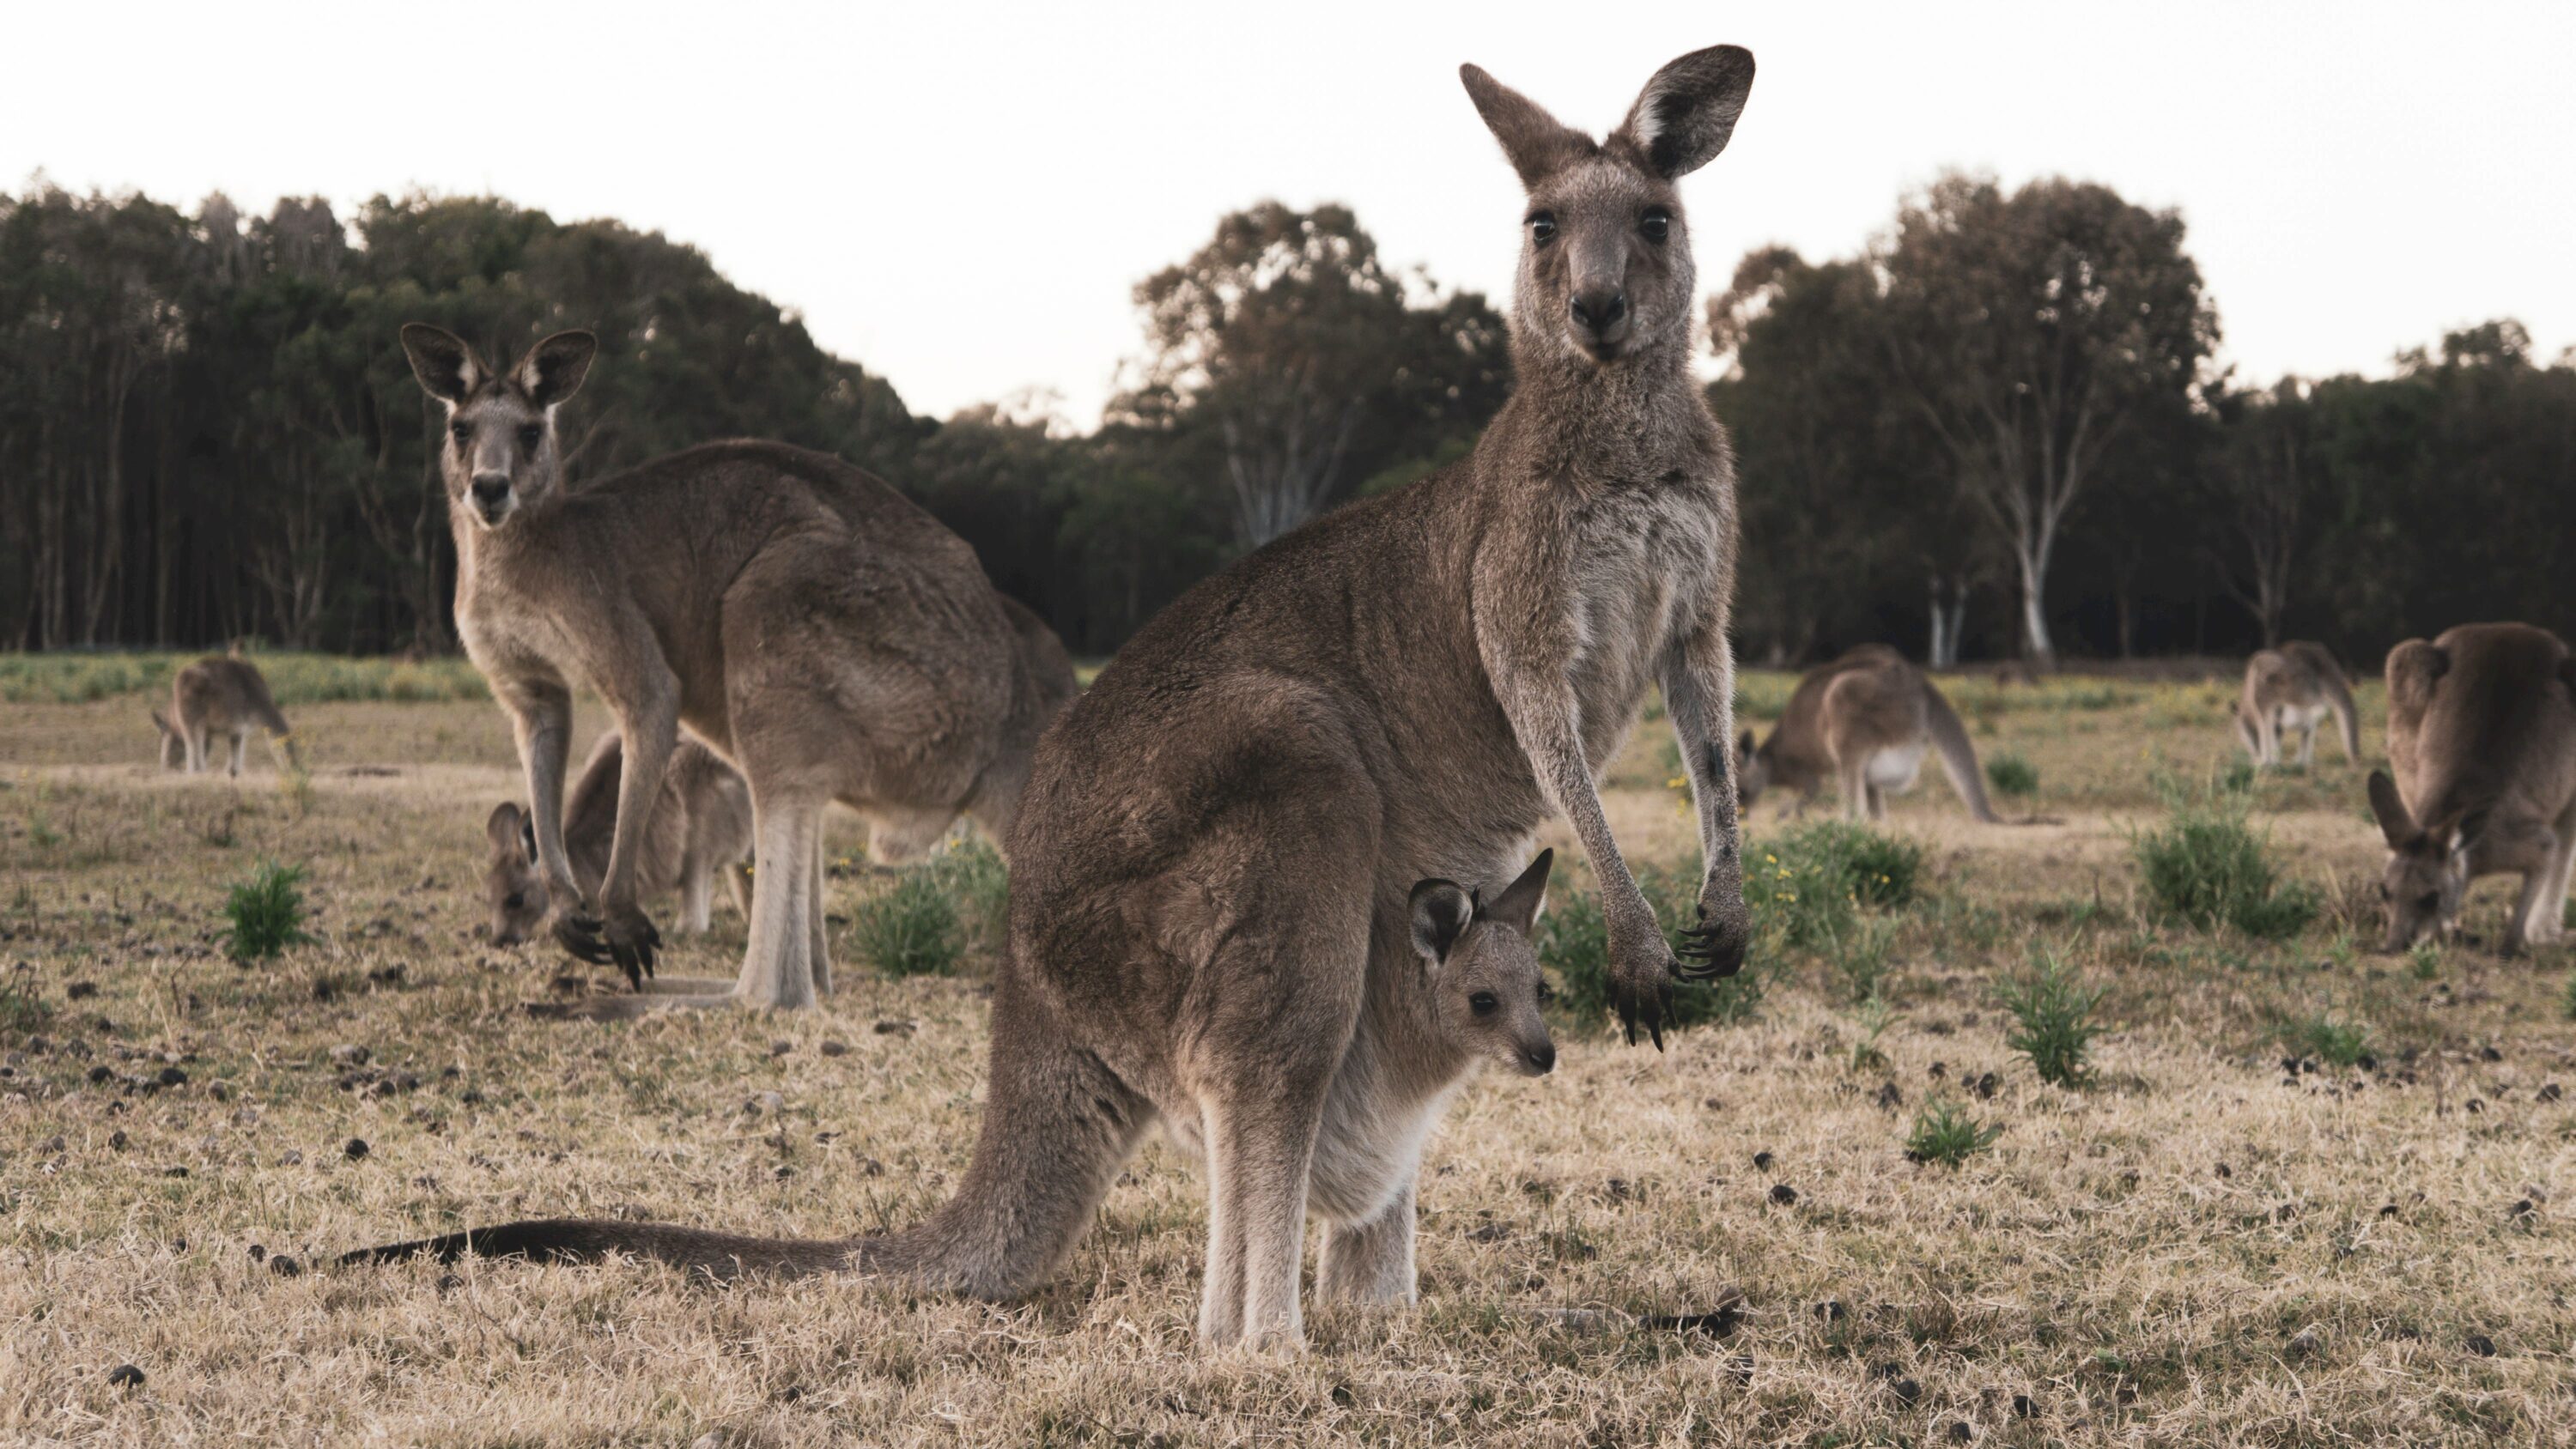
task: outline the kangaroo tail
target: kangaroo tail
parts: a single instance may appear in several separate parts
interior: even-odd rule
[[[558,1218],[525,1221],[352,1251],[338,1260],[347,1266],[429,1255],[448,1262],[469,1255],[586,1263],[622,1253],[728,1278],[750,1271],[795,1276],[844,1270],[904,1276],[926,1287],[994,1299],[1018,1297],[1039,1285],[1069,1252],[1153,1117],[1149,1106],[1091,1054],[1062,1041],[1057,1028],[1007,980],[1012,968],[1006,959],[995,1003],[991,1087],[974,1157],[955,1196],[921,1225],[889,1236],[826,1240],[763,1238],[658,1224]]]
[[[338,1259],[344,1265],[384,1262],[425,1255],[447,1263],[465,1256],[516,1257],[555,1262],[593,1262],[620,1253],[701,1271],[722,1279],[753,1271],[798,1276],[846,1267],[851,1259],[850,1242],[761,1238],[656,1224],[582,1219],[540,1219],[469,1230],[437,1237],[356,1250]]]
[[[1994,824],[1996,818],[1989,803],[1982,772],[1964,725],[1940,690],[1926,678],[1924,682],[1927,730],[1956,793],[1977,821]]]

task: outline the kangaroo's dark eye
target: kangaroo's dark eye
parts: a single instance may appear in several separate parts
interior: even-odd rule
[[[503,903],[504,910],[517,911],[523,908],[525,901],[524,893],[514,892],[506,897]]]
[[[544,434],[542,425],[530,424],[521,427],[519,431],[519,440],[523,451],[530,454],[536,452],[542,442]]]
[[[1544,246],[1552,239],[1556,231],[1556,223],[1551,212],[1541,211],[1533,214],[1526,220],[1534,243]]]
[[[1640,231],[1649,242],[1658,245],[1664,244],[1668,239],[1671,216],[1668,210],[1660,206],[1649,207],[1643,212],[1640,222]]]
[[[1480,991],[1472,994],[1468,1003],[1476,1016],[1486,1016],[1498,1009],[1499,1003],[1498,999],[1491,991]]]
[[[470,424],[461,420],[450,423],[449,432],[460,447],[470,444],[473,430]]]
[[[2419,897],[2416,903],[2419,910],[2430,911],[2438,908],[2440,901],[2439,891],[2425,893]]]

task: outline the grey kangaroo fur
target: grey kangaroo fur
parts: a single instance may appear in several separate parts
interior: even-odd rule
[[[2576,685],[2576,663],[2558,636],[2527,624],[2460,625],[2433,639],[2401,642],[2387,657],[2388,753],[2394,774],[2374,770],[2368,781],[2369,800],[2391,853],[2381,881],[2385,951],[2398,952],[2435,933],[2454,935],[2466,886],[2481,875],[2519,871],[2524,884],[2502,951],[2559,941],[2571,869],[2576,869]]]
[[[681,930],[701,934],[710,927],[711,881],[720,874],[735,905],[748,921],[751,911],[750,887],[743,866],[752,854],[753,814],[748,788],[739,774],[699,742],[684,737],[674,748],[644,836],[637,868],[639,898],[657,898],[677,888],[682,895]],[[531,816],[515,802],[503,802],[486,820],[491,854],[483,884],[491,941],[506,947],[530,938],[550,915],[552,899],[535,845]],[[565,804],[563,829],[566,850],[581,888],[595,892],[607,874],[624,756],[619,736],[611,730],[600,735]]]
[[[1752,730],[1745,730],[1737,744],[1739,800],[1747,811],[1767,788],[1799,791],[1801,811],[1831,784],[1840,788],[1847,820],[1884,819],[1886,794],[1912,790],[1926,749],[1937,754],[1956,793],[1977,821],[1995,824],[1979,763],[1961,719],[1925,673],[1887,645],[1861,645],[1803,676],[1768,739],[1756,747]]]
[[[237,656],[209,656],[186,667],[174,677],[169,714],[149,712],[159,734],[159,757],[163,768],[200,774],[210,768],[211,741],[217,737],[229,737],[228,775],[239,776],[244,763],[248,739],[254,731],[265,731],[271,752],[288,768],[301,769],[300,757],[287,722],[275,704],[263,675],[251,662]]]
[[[1036,739],[1075,689],[1071,666],[1051,632],[994,591],[968,545],[880,480],[832,456],[763,441],[705,444],[572,489],[562,480],[554,411],[581,386],[596,349],[590,333],[558,332],[497,373],[468,344],[435,326],[409,324],[401,339],[420,385],[448,406],[442,462],[459,562],[454,611],[461,639],[514,723],[557,940],[581,959],[620,966],[639,988],[652,969],[659,934],[638,903],[647,827],[682,723],[743,773],[754,805],[756,872],[748,945],[737,982],[658,983],[671,996],[611,998],[585,1014],[634,1015],[650,1004],[803,1007],[832,988],[822,909],[821,815],[836,798],[868,821],[872,853],[900,861],[930,848],[962,813],[1007,840]],[[624,753],[610,859],[594,894],[580,883],[566,850],[561,816],[574,682],[595,688],[615,715]]]
[[[2233,725],[2238,738],[2258,766],[2282,765],[2282,735],[2293,730],[2301,735],[2298,764],[2313,763],[2318,726],[2329,714],[2335,718],[2347,763],[2359,761],[2358,715],[2344,670],[2324,645],[2309,641],[2286,641],[2275,649],[2260,650],[2249,659],[2240,696],[2233,709]]]
[[[709,1271],[851,1269],[996,1299],[1030,1292],[1062,1262],[1140,1139],[1155,1122],[1206,1164],[1211,1211],[1198,1334],[1207,1346],[1299,1346],[1302,1227],[1310,1210],[1326,1222],[1318,1293],[1373,1304],[1414,1298],[1415,1183],[1425,1141],[1464,1070],[1480,1056],[1534,1071],[1535,967],[1523,935],[1547,861],[1513,878],[1533,832],[1556,810],[1567,815],[1600,881],[1620,1015],[1660,1040],[1674,977],[1733,974],[1749,940],[1729,758],[1733,672],[1726,636],[1737,525],[1729,449],[1688,368],[1695,281],[1675,183],[1724,147],[1754,76],[1749,52],[1718,46],[1667,64],[1604,142],[1570,130],[1472,66],[1461,77],[1529,192],[1511,333],[1518,388],[1466,460],[1405,489],[1329,513],[1201,583],[1148,624],[1042,741],[1013,836],[1009,940],[994,983],[988,1098],[973,1159],[953,1199],[921,1225],[886,1237],[798,1243],[620,1222],[526,1222],[350,1255],[630,1252]],[[1594,783],[1660,682],[1694,787],[1706,863],[1698,924],[1677,961],[1607,828]],[[1490,907],[1461,914],[1456,883],[1506,882]]]

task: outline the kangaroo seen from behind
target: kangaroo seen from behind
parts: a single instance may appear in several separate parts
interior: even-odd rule
[[[676,889],[682,894],[681,930],[701,934],[710,928],[712,882],[720,875],[737,909],[750,918],[751,904],[744,864],[752,854],[753,822],[749,791],[741,776],[698,741],[683,738],[674,747],[644,835],[637,866],[638,898],[657,897]],[[551,915],[553,902],[534,840],[532,816],[514,802],[504,802],[486,820],[491,856],[483,883],[491,941],[505,947],[530,938]],[[563,819],[564,844],[581,889],[594,893],[606,876],[614,835],[624,751],[614,731],[601,735],[566,801]]]
[[[1719,46],[1667,64],[1606,141],[1576,133],[1472,66],[1461,77],[1527,190],[1511,338],[1518,387],[1466,460],[1409,487],[1329,513],[1204,581],[1147,624],[1041,743],[1013,835],[1010,931],[993,990],[989,1090],[972,1161],[951,1201],[920,1226],[882,1238],[803,1244],[603,1221],[525,1223],[375,1251],[640,1253],[700,1267],[851,1268],[994,1298],[1027,1293],[1063,1260],[1141,1137],[1156,1123],[1205,1163],[1210,1205],[1199,1336],[1211,1346],[1301,1344],[1300,1257],[1308,1213],[1326,1222],[1318,1292],[1368,1303],[1412,1299],[1416,1177],[1424,1145],[1465,1065],[1481,1054],[1544,1070],[1520,1013],[1537,980],[1522,939],[1546,862],[1514,877],[1533,833],[1554,812],[1567,816],[1599,879],[1619,1013],[1659,1039],[1676,973],[1732,974],[1749,940],[1729,752],[1733,674],[1726,636],[1737,528],[1730,452],[1688,368],[1696,281],[1676,184],[1725,146],[1754,76],[1748,52]],[[1706,871],[1686,964],[1675,959],[1607,828],[1595,783],[1659,683],[1695,789]],[[1459,948],[1510,953],[1517,986],[1461,996],[1446,963]],[[1489,908],[1445,882],[1505,883]]]
[[[2381,881],[2386,951],[2397,952],[2430,935],[2454,933],[2466,888],[2478,876],[2516,871],[2524,876],[2521,895],[2502,947],[2507,954],[2560,938],[2571,869],[2576,869],[2576,684],[2576,662],[2558,636],[2527,624],[2458,625],[2430,642],[2410,639],[2386,657],[2390,772],[2374,771],[2368,781],[2369,800],[2391,853]]]
[[[2282,735],[2295,731],[2301,736],[2297,764],[2313,763],[2318,727],[2329,714],[2335,719],[2347,762],[2358,762],[2359,734],[2356,707],[2341,665],[2323,645],[2310,641],[2287,641],[2275,649],[2260,650],[2249,659],[2239,699],[2234,708],[2234,729],[2258,767],[2282,765]]]
[[[245,759],[248,740],[254,731],[265,731],[271,750],[289,768],[301,769],[300,757],[287,722],[275,704],[267,682],[255,665],[237,655],[205,657],[181,670],[174,678],[168,716],[156,710],[150,714],[160,735],[159,750],[162,767],[198,774],[210,769],[212,743],[221,738],[229,741],[228,775],[239,776]]]
[[[1761,793],[1773,787],[1801,792],[1802,806],[1832,784],[1842,795],[1847,820],[1884,819],[1884,795],[1912,790],[1926,750],[1937,754],[1960,800],[1978,822],[1995,823],[1973,747],[1959,716],[1925,673],[1887,645],[1862,645],[1803,676],[1769,738],[1756,747],[1753,731],[1745,730],[1737,745],[1739,799],[1748,811]]]
[[[513,720],[558,939],[582,959],[620,965],[637,984],[652,967],[659,934],[637,903],[646,830],[682,723],[742,771],[756,817],[754,905],[743,969],[730,994],[656,998],[662,1003],[804,1006],[831,986],[822,909],[821,815],[836,798],[867,820],[873,852],[897,861],[929,849],[962,812],[999,840],[1007,837],[1035,740],[1074,688],[1072,669],[1052,635],[995,593],[968,545],[880,480],[832,456],[769,442],[725,442],[689,449],[574,488],[564,484],[554,412],[581,385],[596,348],[590,333],[556,333],[499,373],[452,333],[413,323],[401,335],[418,382],[448,407],[442,462],[459,562],[454,615],[466,649]],[[564,847],[562,805],[574,683],[595,688],[614,714],[623,751],[613,844],[596,896],[585,894]],[[633,997],[593,1014],[642,1009]]]

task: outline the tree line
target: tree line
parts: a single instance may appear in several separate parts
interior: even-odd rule
[[[1329,507],[1407,482],[1465,454],[1510,387],[1503,318],[1484,298],[1390,266],[1348,208],[1262,205],[1222,218],[1205,245],[1136,284],[1141,339],[1100,427],[1080,433],[1022,399],[930,419],[909,412],[891,381],[819,347],[795,315],[732,284],[698,251],[606,220],[565,223],[495,198],[374,197],[349,218],[310,198],[247,216],[219,194],[188,211],[141,196],[77,195],[40,182],[0,202],[0,638],[22,648],[205,644],[246,636],[342,652],[448,651],[454,566],[436,460],[439,424],[392,340],[403,321],[434,321],[503,355],[564,326],[598,332],[603,361],[562,419],[574,483],[720,436],[764,436],[838,453],[890,480],[974,544],[996,583],[1046,616],[1078,652],[1105,653],[1196,579]],[[1708,306],[1712,402],[1736,439],[1745,516],[1737,636],[1747,658],[1792,664],[1871,639],[1947,664],[1981,656],[2234,651],[2289,635],[2321,637],[2365,668],[2390,641],[2477,617],[2555,621],[2545,562],[2576,530],[2576,361],[2537,362],[2519,325],[2497,320],[2398,356],[2392,376],[2243,381],[2213,366],[2221,329],[2175,214],[2141,208],[2094,184],[1947,177],[1904,201],[1885,234],[1854,256],[1813,262],[1781,248],[1753,252]]]

